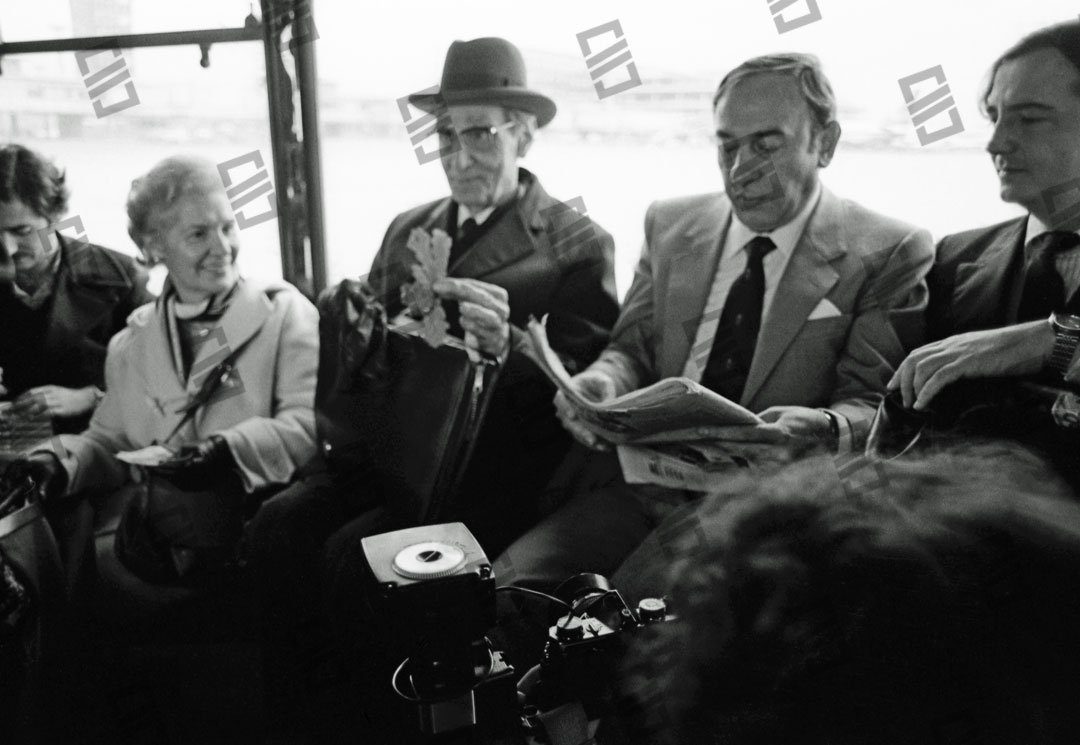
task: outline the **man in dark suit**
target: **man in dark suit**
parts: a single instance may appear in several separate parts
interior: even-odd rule
[[[52,227],[67,211],[68,193],[63,172],[40,155],[18,144],[0,148],[0,315],[5,329],[0,336],[0,381],[13,403],[8,414],[32,417],[48,417],[57,432],[81,432],[85,427],[104,389],[104,361],[108,340],[125,326],[127,316],[138,306],[153,299],[146,291],[146,272],[129,256],[80,240],[65,237]]]
[[[1075,354],[1080,332],[1080,194],[1080,23],[1073,21],[1035,31],[1003,54],[994,64],[982,104],[995,129],[987,147],[999,176],[1001,199],[1023,206],[1029,214],[997,225],[942,238],[929,279],[928,333],[932,342],[910,353],[889,384],[900,391],[905,405],[924,411],[945,387],[964,379],[1033,377],[1059,386],[1080,383],[1080,367]],[[1063,428],[1077,427],[1077,396],[1064,392],[1052,405],[1056,427],[1051,424],[1035,444],[1053,449],[1069,438]],[[1053,459],[1060,465],[1076,462],[1075,444]]]
[[[831,88],[815,57],[797,53],[751,59],[722,80],[714,100],[714,119],[726,192],[658,202],[648,209],[645,224],[646,244],[611,340],[597,362],[571,380],[583,396],[602,401],[666,378],[685,375],[759,413],[764,423],[752,426],[705,428],[688,436],[798,448],[818,444],[844,451],[861,444],[894,366],[922,339],[926,289],[923,278],[931,262],[931,237],[924,231],[838,198],[819,184],[819,170],[829,165],[840,135]],[[496,576],[548,587],[575,572],[612,572],[672,508],[690,498],[684,491],[628,485],[618,478],[612,487],[580,493],[511,547],[495,564]],[[556,401],[566,427],[587,447],[611,449],[578,421],[561,396]],[[657,554],[639,550],[630,564],[640,569],[657,563]],[[643,574],[623,567],[619,581],[625,587]]]
[[[536,129],[549,123],[557,111],[553,100],[528,88],[521,52],[504,39],[482,38],[450,45],[438,92],[410,95],[411,104],[438,116],[441,159],[451,196],[407,211],[392,220],[367,280],[393,319],[403,310],[400,287],[413,279],[411,268],[416,259],[407,245],[412,229],[443,230],[453,239],[447,278],[434,285],[434,292],[443,299],[452,331],[474,349],[503,364],[461,488],[457,513],[492,557],[538,518],[541,493],[572,441],[559,425],[552,402],[554,389],[534,361],[530,340],[523,330],[530,316],[545,317],[551,344],[571,371],[582,371],[603,350],[618,313],[613,267],[613,240],[605,230],[547,194],[535,175],[517,165],[530,149]],[[384,503],[395,495],[370,495],[370,484],[332,468],[330,473],[285,491],[262,506],[251,526],[252,557],[271,606],[267,610],[271,633],[287,645],[299,626],[310,636],[321,622],[295,616],[314,586],[310,556],[320,557],[325,539],[328,582],[325,590],[339,624],[351,633],[359,624],[364,566],[361,538],[405,526]],[[272,679],[289,673],[268,671]]]
[[[453,237],[447,279],[435,284],[434,291],[446,301],[452,333],[463,334],[467,344],[504,364],[468,469],[459,492],[466,523],[492,556],[538,519],[536,501],[571,442],[559,426],[551,400],[555,390],[535,362],[531,342],[524,330],[529,318],[547,316],[546,325],[551,345],[574,373],[583,369],[602,351],[618,312],[613,279],[613,242],[609,234],[547,194],[535,175],[516,164],[529,150],[536,128],[547,124],[555,114],[555,103],[526,88],[521,54],[506,41],[489,38],[451,44],[439,92],[411,95],[412,104],[443,116],[439,131],[443,165],[452,195],[405,212],[391,222],[367,280],[382,299],[391,318],[403,310],[400,287],[413,280],[414,255],[407,245],[412,229],[443,230]],[[351,566],[361,533],[369,534],[375,526],[370,515],[329,542],[331,563]],[[391,529],[391,522],[380,522],[379,528]]]

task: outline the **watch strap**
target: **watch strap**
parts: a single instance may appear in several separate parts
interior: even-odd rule
[[[1050,370],[1063,376],[1067,371],[1078,346],[1080,342],[1080,329],[1072,329],[1064,327],[1051,316],[1051,322],[1055,335],[1055,341],[1047,365]]]

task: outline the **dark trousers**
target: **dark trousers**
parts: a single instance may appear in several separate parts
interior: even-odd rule
[[[597,454],[587,468],[593,473],[578,480],[576,492],[565,504],[516,541],[495,560],[494,571],[498,585],[512,584],[548,592],[573,575],[586,572],[603,574],[628,602],[660,592],[663,576],[672,557],[665,545],[664,531],[655,531],[661,522],[681,513],[685,506],[696,502],[695,493],[649,485],[631,485],[622,480],[613,454]]]

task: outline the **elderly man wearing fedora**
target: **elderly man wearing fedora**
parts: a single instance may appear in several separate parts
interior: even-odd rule
[[[613,240],[607,232],[546,193],[536,176],[517,163],[531,148],[536,131],[551,122],[557,110],[553,100],[528,88],[524,61],[517,47],[498,37],[453,42],[447,52],[439,90],[409,96],[412,105],[437,115],[441,158],[450,196],[409,210],[392,219],[367,280],[393,318],[402,310],[400,287],[413,279],[410,269],[415,260],[407,244],[412,229],[443,230],[453,239],[447,277],[432,288],[444,301],[452,332],[483,354],[503,361],[500,376],[459,491],[462,503],[458,512],[491,557],[538,520],[540,496],[572,443],[559,424],[553,404],[554,389],[537,366],[524,328],[530,316],[545,317],[550,343],[572,373],[586,368],[605,346],[618,313],[613,270]],[[326,595],[339,626],[355,630],[363,567],[361,538],[406,526],[378,504],[394,495],[371,495],[363,480],[322,473],[266,502],[251,524],[252,561],[268,604],[263,615],[273,631],[267,641],[280,662],[282,648],[307,648],[312,642],[296,645],[295,636],[319,634],[324,620],[311,616],[318,571],[305,557],[317,564],[325,543]],[[269,677],[296,677],[270,660]]]

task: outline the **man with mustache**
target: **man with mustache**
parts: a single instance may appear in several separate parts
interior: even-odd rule
[[[1080,185],[1080,23],[1073,21],[1038,30],[1021,40],[994,62],[982,105],[994,128],[987,147],[999,177],[1001,199],[1024,207],[1029,214],[989,227],[947,236],[940,241],[934,266],[929,275],[928,337],[934,341],[910,353],[889,384],[900,392],[905,406],[926,411],[945,387],[964,379],[1033,377],[1058,386],[1080,382],[1080,368],[1075,355],[1080,332]],[[1075,442],[1049,420],[1044,426],[997,424],[991,434],[1018,436],[1046,450],[1076,488]],[[1076,417],[1058,407],[1070,399],[1059,399],[1053,416],[1059,426],[1075,427]],[[978,381],[963,384],[969,392],[992,390]]]
[[[890,375],[909,349],[921,341],[927,292],[924,277],[932,261],[932,243],[926,231],[877,214],[832,194],[820,184],[819,173],[832,159],[840,135],[834,96],[816,58],[802,54],[777,54],[750,59],[730,72],[719,85],[713,104],[718,159],[726,191],[653,203],[645,217],[646,243],[610,343],[598,360],[572,379],[580,394],[601,401],[670,377],[685,375],[760,414],[764,423],[750,426],[705,428],[687,435],[797,449],[820,446],[844,451],[861,445]],[[547,588],[579,571],[611,573],[667,513],[692,497],[686,491],[626,485],[618,477],[611,486],[581,493],[514,544],[495,562],[496,577]],[[615,587],[629,590],[658,558],[643,547],[616,577]],[[561,397],[555,400],[565,426],[583,445],[598,449],[611,449],[580,423]]]

